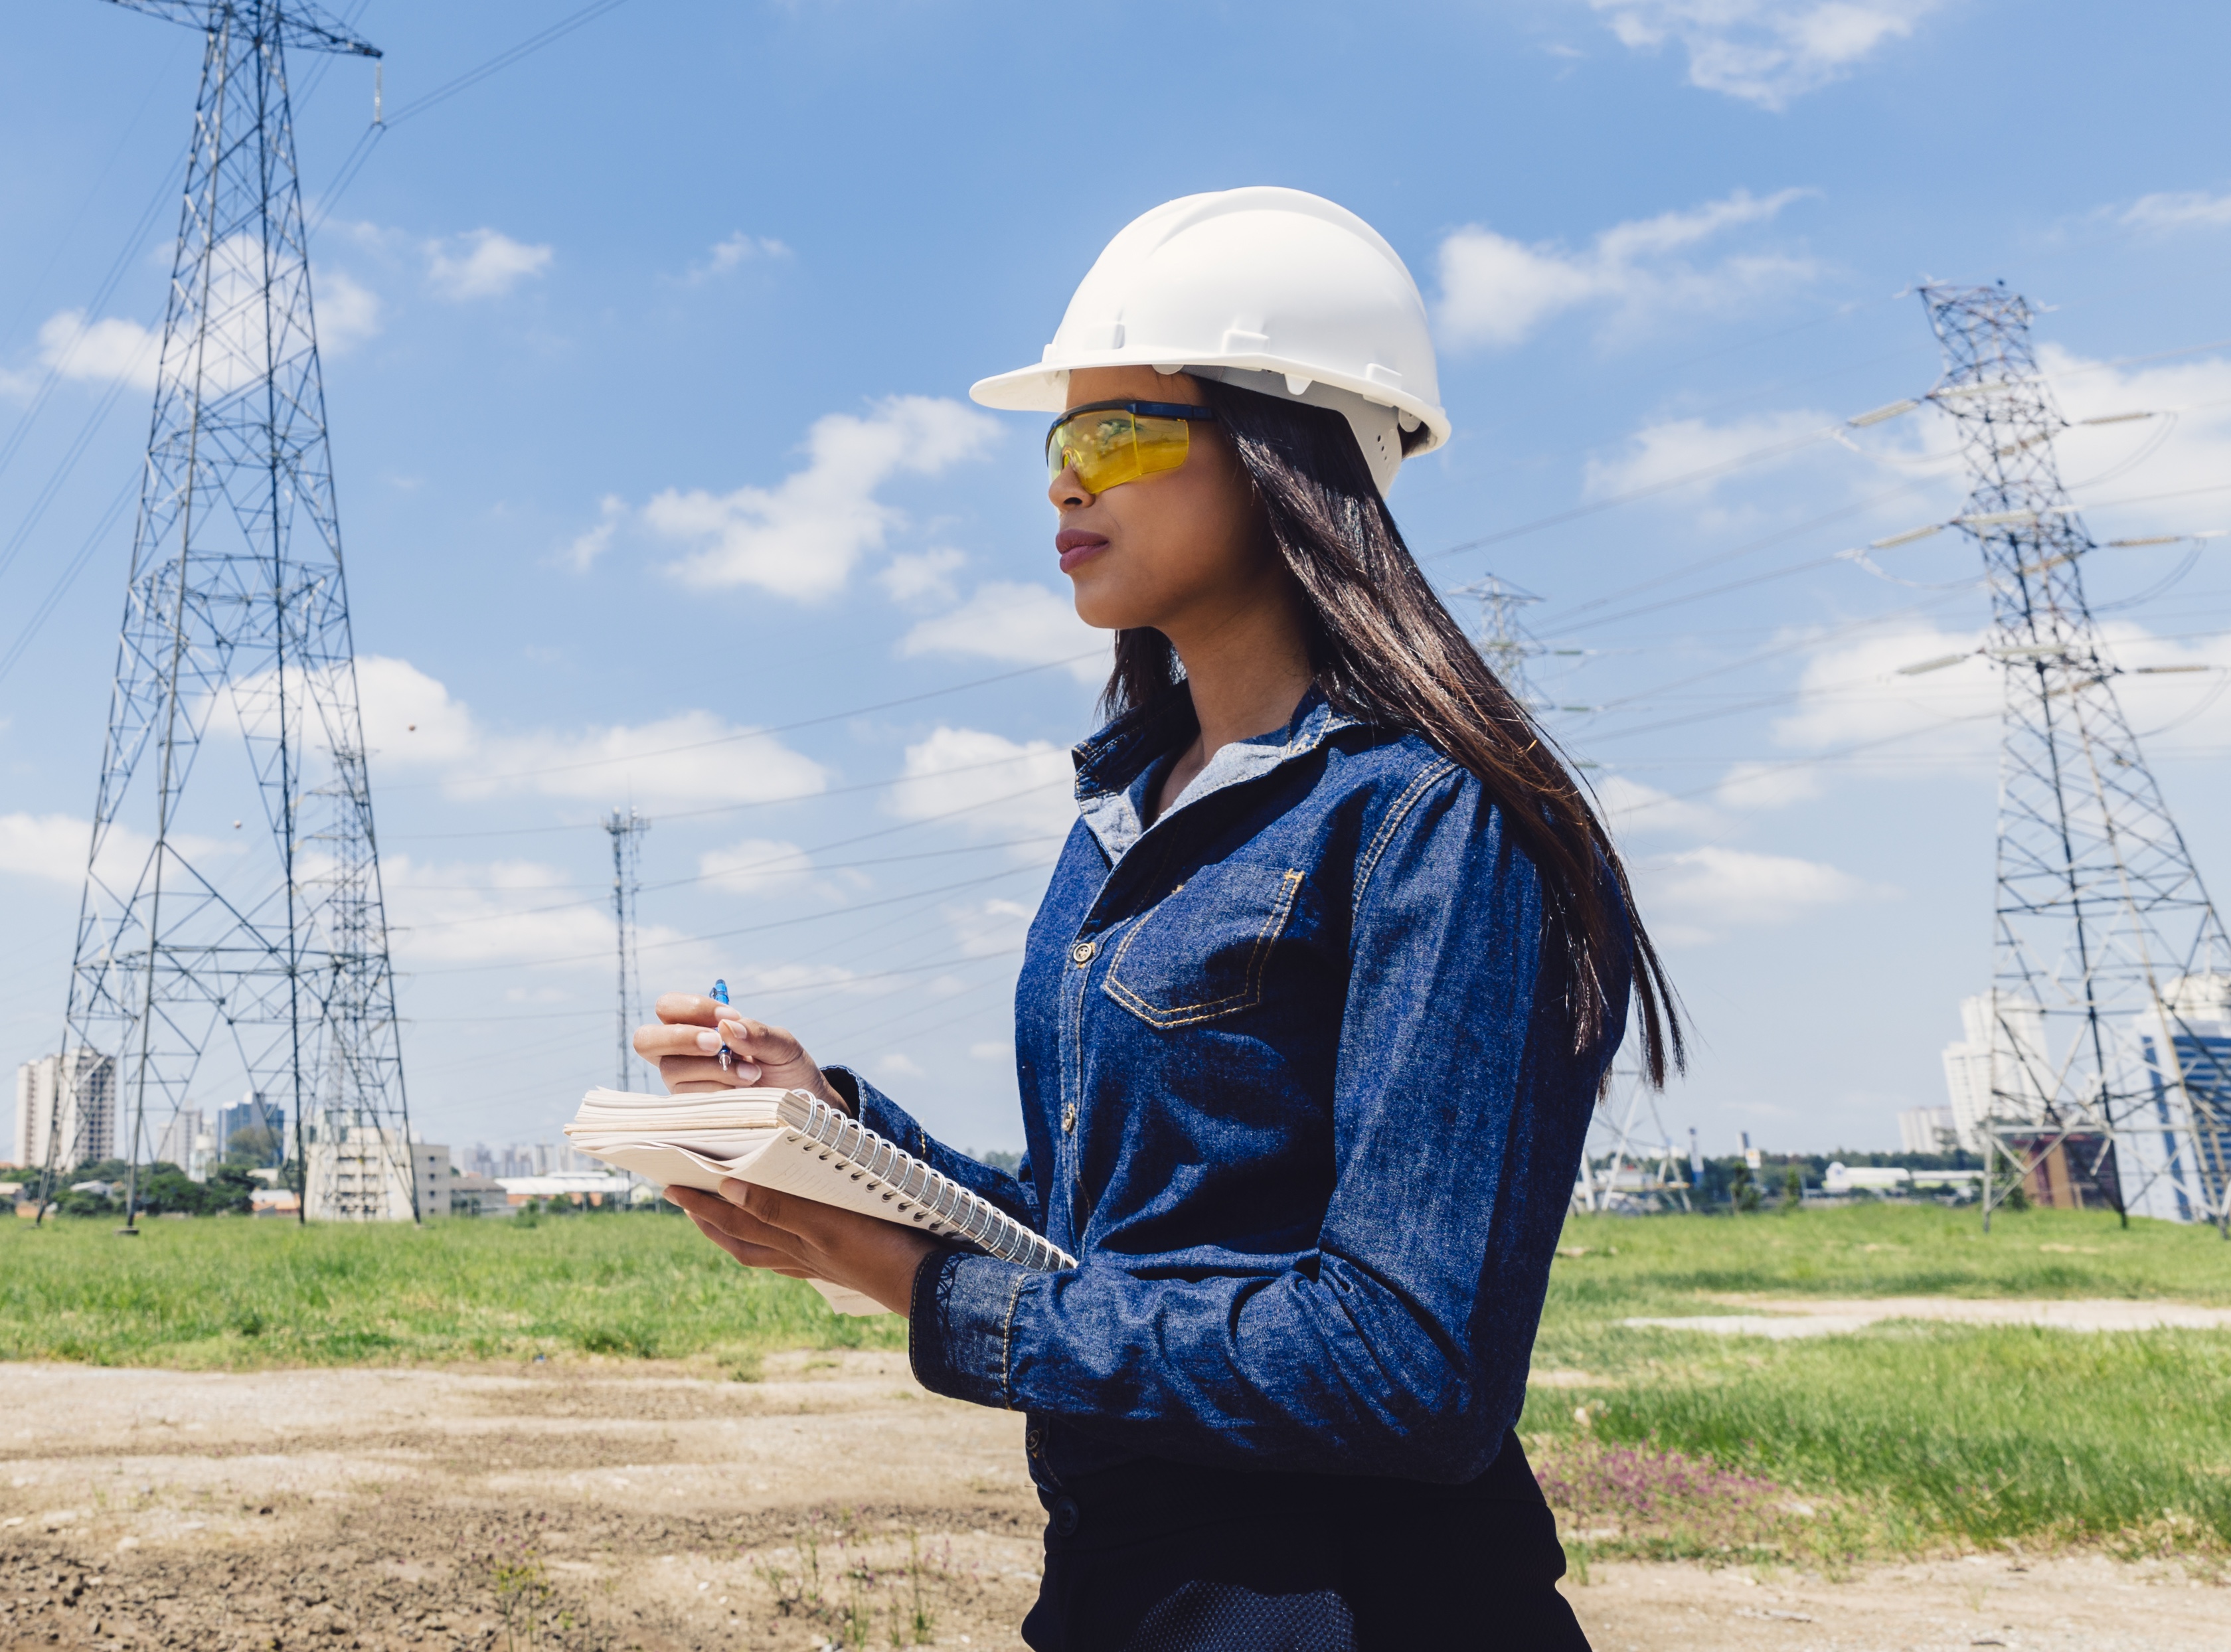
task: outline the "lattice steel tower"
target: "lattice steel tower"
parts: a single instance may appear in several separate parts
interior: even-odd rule
[[[286,72],[288,49],[378,57],[377,50],[311,6],[291,0],[115,0],[203,31],[205,47],[68,1007],[66,1042],[113,1056],[119,1116],[136,1168],[155,1124],[218,1082],[239,1084],[291,1112],[307,1215],[400,1215],[398,1181],[415,1214],[423,1207],[416,1189],[385,912],[365,755]]]
[[[1528,632],[1519,617],[1522,609],[1541,602],[1543,599],[1491,573],[1452,591],[1451,595],[1477,599],[1478,608],[1474,644],[1510,694],[1529,710],[1542,709],[1545,704],[1530,681],[1528,661],[1549,651]]]
[[[2065,424],[2031,351],[2029,306],[2004,287],[1921,288],[1946,365],[1931,399],[1956,422],[1974,484],[1958,524],[1980,547],[1991,595],[1992,626],[1985,652],[2000,665],[2004,685],[1988,1094],[1981,1124],[1988,1150],[1985,1215],[2020,1182],[2085,1194],[2118,1210],[2231,1225],[2226,1196],[2230,1147],[2231,946],[2118,702],[2113,680],[2124,673],[2107,651],[2085,599],[2081,564],[2095,546],[2069,501],[2058,473],[2053,439]]]

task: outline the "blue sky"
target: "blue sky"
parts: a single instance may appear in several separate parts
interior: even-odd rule
[[[1031,418],[972,409],[970,380],[1033,359],[1099,246],[1137,211],[1186,191],[1268,181],[1326,193],[1369,218],[1407,258],[1434,311],[1455,442],[1405,470],[1392,502],[1430,572],[1452,587],[1491,570],[1538,593],[1539,679],[1553,724],[1612,808],[1699,1036],[1692,1072],[1663,1111],[1712,1149],[1895,1145],[1894,1111],[1943,1100],[1937,1053],[1988,972],[1994,688],[1978,665],[1904,679],[1896,668],[1970,646],[1986,612],[1964,541],[1948,534],[1857,562],[1835,553],[1950,515],[1963,490],[1932,415],[1822,438],[1842,417],[1925,390],[1937,366],[1913,281],[2003,279],[2044,307],[2037,333],[2068,415],[2157,414],[2071,433],[2062,466],[2098,539],[2231,527],[2231,349],[2222,280],[2231,211],[2214,112],[2231,15],[2195,5],[2119,9],[1988,0],[1587,0],[1195,7],[1107,15],[918,0],[708,5],[634,0],[391,128],[338,195],[332,186],[371,113],[368,64],[294,62],[333,438],[416,1116],[436,1141],[544,1137],[613,1066],[607,808],[644,811],[645,976],[692,988],[721,974],[825,1059],[857,1063],[961,1144],[1016,1144],[1008,1005],[1017,944],[1068,816],[1065,747],[1090,729],[1098,642],[1066,612]],[[10,1061],[51,1048],[58,1027],[129,540],[102,515],[136,473],[174,214],[132,228],[179,176],[199,57],[192,33],[94,0],[42,0],[16,20],[0,87],[0,443],[55,361],[65,375],[0,477],[0,651],[29,634],[0,684],[0,1034]],[[2227,547],[2103,552],[2087,573],[2125,662],[2209,669],[2131,682],[2127,702],[2202,871],[2227,877]],[[373,0],[339,8],[383,48],[391,114],[571,12],[571,6]]]

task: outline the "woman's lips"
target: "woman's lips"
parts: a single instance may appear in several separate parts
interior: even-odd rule
[[[1081,530],[1064,530],[1057,534],[1055,543],[1062,572],[1070,572],[1105,548],[1110,543],[1106,536]]]

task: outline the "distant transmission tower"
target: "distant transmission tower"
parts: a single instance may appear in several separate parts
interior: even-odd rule
[[[641,1020],[641,982],[637,952],[637,901],[640,891],[640,839],[651,825],[631,807],[624,811],[616,807],[603,824],[611,838],[614,865],[613,892],[618,955],[617,1089],[627,1091],[632,1067],[632,1031]]]
[[[1959,523],[1980,546],[1991,592],[1993,625],[1986,653],[2001,665],[2004,688],[1990,1049],[1984,1215],[2025,1182],[2056,1195],[2176,1219],[2215,1221],[2231,1239],[2231,946],[2118,703],[2113,679],[2123,672],[2106,651],[2085,597],[2080,566],[2094,546],[2060,484],[2053,444],[2064,422],[2033,356],[2027,301],[2003,288],[1926,285],[1920,290],[1947,365],[1932,399],[1956,421],[1974,484]]]
[[[174,1118],[190,1092],[228,1079],[291,1110],[306,1216],[400,1215],[398,1188],[419,1212],[359,703],[285,67],[288,48],[377,58],[378,52],[310,5],[283,0],[114,0],[203,31],[204,55],[68,1005],[65,1043],[114,1058],[116,1097],[135,1171],[145,1153],[150,1113]]]
[[[1493,573],[1454,589],[1451,594],[1476,599],[1479,608],[1473,642],[1510,695],[1530,711],[1542,709],[1545,703],[1534,689],[1528,671],[1528,660],[1549,651],[1526,631],[1519,618],[1522,610],[1543,599]]]
[[[1654,1088],[1639,1057],[1622,1051],[1614,1062],[1611,1081],[1597,1101],[1573,1195],[1575,1209],[1642,1213],[1691,1208],[1677,1147],[1662,1124]]]

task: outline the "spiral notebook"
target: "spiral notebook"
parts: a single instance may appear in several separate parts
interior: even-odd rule
[[[1051,1272],[1077,1267],[1076,1260],[996,1207],[806,1091],[747,1087],[663,1097],[600,1088],[589,1091],[566,1132],[575,1150],[661,1184],[714,1191],[729,1177],[906,1225],[1029,1268]],[[866,1296],[816,1279],[814,1286],[840,1313],[868,1314],[885,1311]]]

